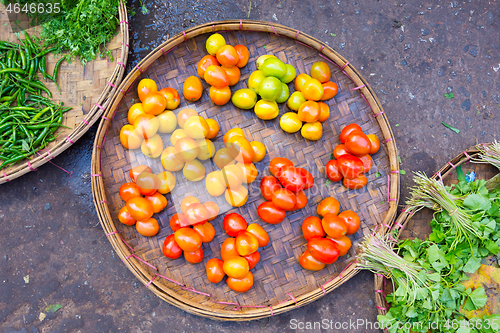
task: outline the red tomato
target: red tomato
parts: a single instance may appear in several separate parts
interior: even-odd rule
[[[126,183],[122,185],[121,186],[119,190],[119,194],[122,199],[122,200],[127,201],[131,198],[141,196],[141,194],[138,187],[135,183]]]
[[[342,236],[342,237],[337,239],[331,238],[332,240],[333,241],[339,246],[340,256],[342,256],[346,255],[351,247],[351,240],[346,236]]]
[[[343,219],[334,214],[327,214],[327,215],[323,217],[322,222],[323,229],[325,230],[326,234],[333,238],[339,238],[343,236],[347,233],[347,226]]]
[[[201,247],[194,251],[184,251],[184,257],[186,261],[195,264],[201,262],[203,259],[204,253],[202,247]]]
[[[260,185],[260,189],[263,196],[266,200],[271,201],[276,191],[282,188],[281,184],[278,180],[278,179],[272,176],[266,176],[262,178]]]
[[[293,164],[289,159],[280,157],[276,157],[271,160],[269,164],[269,169],[272,174],[276,177],[279,177],[279,172],[282,167],[287,166],[293,166]]]
[[[286,215],[285,211],[281,209],[276,207],[272,202],[265,202],[258,206],[257,212],[260,218],[264,221],[271,224],[277,224],[283,221]]]
[[[327,81],[329,82],[322,83],[324,93],[321,99],[319,100],[327,100],[335,96],[338,92],[338,88],[337,84],[331,81]]]
[[[187,219],[184,214],[180,213],[175,213],[170,219],[170,226],[172,231],[174,232],[183,227],[189,226]]]
[[[259,252],[257,251],[256,251],[251,254],[243,257],[248,261],[249,267],[249,269],[251,269],[255,267],[258,262],[259,262],[261,257]]]
[[[138,221],[143,221],[148,219],[152,217],[153,213],[153,206],[145,198],[141,197],[135,197],[128,200],[126,204],[126,207],[128,211],[133,218]]]
[[[203,243],[206,243],[212,241],[215,235],[215,230],[213,226],[210,222],[206,222],[202,224],[198,224],[193,226],[193,230],[194,230],[200,234]]]
[[[125,206],[121,208],[118,214],[118,218],[120,222],[126,225],[133,225],[137,222],[136,221],[131,215],[128,210],[126,206]]]
[[[226,275],[233,278],[240,279],[244,278],[247,274],[249,270],[249,266],[248,262],[245,258],[241,257],[234,257],[227,260],[225,260],[223,265],[223,269]]]
[[[324,238],[314,238],[307,242],[307,248],[313,257],[319,261],[325,264],[331,264],[335,262],[340,254],[340,250],[338,245],[330,239]]]
[[[369,155],[366,155],[359,157],[362,162],[364,167],[363,168],[363,173],[367,173],[372,168],[373,164],[373,160],[371,156]]]
[[[139,165],[129,170],[129,176],[133,182],[136,182],[137,177],[142,173],[145,172],[152,173],[152,171],[150,167],[145,165]]]
[[[304,189],[308,189],[313,187],[314,183],[314,178],[310,172],[303,168],[298,168],[301,172],[305,178],[306,182],[306,187],[305,185]]]
[[[245,230],[240,232],[239,232],[237,236],[236,235],[235,243],[236,249],[239,255],[242,256],[246,256],[256,252],[259,246],[259,242],[256,236],[255,236],[251,233]]]
[[[282,188],[274,192],[274,195],[272,199],[273,204],[278,208],[282,209],[286,211],[292,211],[296,205],[297,201],[296,199],[296,195],[292,192],[291,191],[284,188]]]
[[[178,245],[175,241],[175,235],[171,233],[165,240],[162,247],[162,251],[165,256],[172,259],[176,259],[180,257],[182,255],[183,251]]]
[[[353,179],[357,177],[363,173],[364,167],[363,162],[357,157],[350,155],[343,155],[339,157],[338,162],[339,169],[342,175],[346,178]]]
[[[369,154],[373,154],[377,153],[380,147],[380,142],[378,138],[375,134],[369,134],[367,136],[370,141],[371,145],[371,149]]]
[[[213,283],[217,283],[221,281],[225,276],[225,274],[223,270],[223,261],[219,259],[215,258],[209,259],[206,265],[206,271],[208,280]]]
[[[314,238],[319,237],[321,238],[326,236],[326,234],[322,226],[321,219],[315,216],[310,216],[305,219],[302,224],[302,231],[305,239],[308,241]]]
[[[158,176],[152,173],[146,172],[142,172],[141,174],[137,176],[136,181],[137,186],[139,187],[139,190],[141,194],[146,196],[154,194],[160,186],[161,182]]]
[[[149,196],[145,196],[145,199],[149,201],[152,204],[154,213],[158,213],[164,209],[167,205],[167,200],[163,195],[158,192],[153,193],[155,194]]]
[[[350,210],[346,210],[339,214],[338,217],[342,219],[345,223],[347,227],[347,231],[346,233],[347,235],[351,235],[357,232],[360,226],[360,219],[358,215],[354,212]]]
[[[264,247],[268,245],[269,241],[269,236],[265,230],[259,225],[255,223],[251,224],[247,227],[247,232],[251,233],[252,234],[257,238],[259,247]]]
[[[335,158],[336,159],[338,160],[340,156],[347,154],[349,154],[349,153],[346,149],[344,144],[340,144],[336,146],[333,153]]]
[[[139,233],[140,234],[144,236],[149,237],[153,236],[157,234],[159,230],[159,225],[157,220],[153,218],[150,218],[145,220],[136,222],[136,229]]]
[[[318,215],[323,216],[323,217],[329,214],[333,214],[336,215],[339,213],[340,209],[340,204],[338,200],[332,197],[329,197],[325,198],[319,203],[317,207],[317,211]]]
[[[345,142],[346,150],[352,154],[356,156],[361,156],[369,154],[371,150],[371,143],[369,139],[365,134],[360,131],[352,131],[347,137]]]
[[[244,278],[240,279],[229,277],[225,280],[229,288],[237,292],[245,292],[251,289],[253,285],[253,275],[250,271]]]
[[[236,45],[234,47],[238,55],[239,59],[237,64],[235,65],[239,68],[240,68],[244,67],[248,62],[249,58],[249,51],[247,47],[243,45]]]
[[[307,205],[307,197],[303,191],[299,191],[296,195],[296,205],[293,210],[299,210],[303,208]]]
[[[226,215],[225,216],[223,222],[224,229],[225,231],[229,236],[233,237],[237,236],[240,231],[244,231],[247,227],[247,223],[245,219],[240,215],[236,213],[231,213]]]
[[[360,189],[365,186],[366,186],[367,182],[367,179],[365,175],[361,174],[356,178],[352,179],[344,178],[344,179],[343,183],[345,187],[355,190]]]
[[[220,254],[223,261],[226,261],[231,258],[240,256],[236,249],[235,240],[235,238],[228,238],[222,243],[221,248]]]
[[[179,247],[185,251],[192,252],[196,250],[201,247],[202,241],[200,234],[194,230],[190,228],[185,227],[177,230],[174,234],[175,236],[175,240]]]
[[[302,169],[291,166],[285,166],[280,169],[279,175],[279,179],[282,185],[287,189],[295,193],[296,193],[304,189],[309,185],[308,180]]]
[[[207,83],[218,88],[222,88],[228,86],[229,84],[229,78],[227,74],[221,67],[213,65],[212,65],[208,67],[207,67],[204,74],[204,78]]]
[[[317,271],[323,269],[325,266],[325,264],[318,260],[314,258],[308,250],[306,250],[301,256],[299,259],[299,263],[304,269],[309,270]]]
[[[194,203],[190,204],[186,211],[186,216],[187,220],[190,225],[202,224],[208,221],[209,215],[208,211],[203,204],[199,203]]]
[[[341,143],[345,143],[346,140],[348,135],[354,130],[357,130],[362,131],[361,127],[358,125],[353,123],[353,124],[348,125],[342,129],[340,136],[340,139]]]
[[[335,182],[340,181],[343,177],[340,171],[337,160],[332,160],[328,161],[325,167],[325,171],[330,181]]]

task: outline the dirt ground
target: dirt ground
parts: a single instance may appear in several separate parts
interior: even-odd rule
[[[455,155],[478,142],[490,142],[500,135],[500,2],[495,0],[443,1],[402,1],[352,0],[318,1],[308,0],[252,1],[190,0],[170,2],[166,1],[144,1],[148,14],[143,14],[138,0],[128,4],[137,12],[131,19],[131,48],[128,68],[132,67],[156,45],[182,30],[206,22],[226,19],[247,18],[286,25],[326,42],[352,63],[368,81],[382,102],[395,135],[403,170],[400,205],[404,203],[411,180],[411,171],[420,170],[430,174]],[[240,323],[215,321],[191,315],[162,301],[136,280],[116,255],[101,229],[93,204],[90,182],[91,149],[96,131],[95,125],[83,138],[53,161],[72,173],[71,177],[49,164],[0,187],[1,254],[0,259],[0,332],[241,332],[296,331],[294,323],[309,321],[357,322],[376,322],[372,273],[362,272],[333,292],[308,306],[268,319]],[[321,329],[330,332],[379,332],[362,324],[346,329]],[[457,134],[444,126],[443,122],[461,131]]]

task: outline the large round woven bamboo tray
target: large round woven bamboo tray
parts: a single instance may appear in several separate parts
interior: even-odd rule
[[[69,106],[73,109],[65,113],[61,124],[70,128],[61,127],[55,133],[58,137],[45,148],[34,155],[29,160],[25,159],[7,168],[0,170],[0,184],[10,181],[31,171],[35,171],[38,167],[48,162],[76,142],[102,115],[109,102],[109,97],[114,94],[123,77],[129,49],[128,43],[129,39],[127,12],[124,2],[120,2],[119,9],[119,29],[110,42],[106,44],[107,49],[111,50],[113,55],[113,61],[98,58],[82,66],[79,57],[70,63],[64,61],[59,69],[58,82],[61,89],[60,95],[54,82],[47,80],[46,82],[39,73],[40,79],[53,94],[52,101],[57,102],[63,102],[65,106]],[[19,42],[12,29],[4,5],[0,3],[0,40],[6,40],[14,42]],[[55,65],[62,55],[50,53],[47,56],[47,72],[52,73]],[[37,36],[42,28],[38,26],[27,30],[28,34]]]
[[[461,166],[464,173],[474,171],[477,179],[482,179],[487,180],[499,173],[498,169],[491,165],[486,163],[470,163],[470,160],[479,157],[480,152],[477,148],[473,147],[461,153],[454,158],[438,170],[431,178],[434,179],[441,179],[446,186],[458,183],[457,176],[455,170],[456,167]],[[432,231],[430,225],[433,215],[433,211],[429,209],[423,209],[412,215],[406,212],[408,207],[405,207],[393,224],[390,224],[390,228],[385,228],[383,232],[391,232],[395,239],[419,238],[424,240]],[[387,282],[386,278],[379,274],[375,274],[375,291],[376,304],[379,314],[385,315],[389,308],[385,296],[387,293],[392,292],[392,284]]]
[[[357,242],[378,223],[390,224],[395,215],[399,193],[398,157],[394,138],[381,106],[367,82],[344,58],[323,43],[299,31],[283,26],[254,21],[220,21],[184,31],[165,42],[143,59],[123,81],[106,111],[107,121],[101,121],[94,146],[92,162],[92,186],[94,201],[104,231],[119,256],[140,281],[160,298],[190,313],[221,320],[252,320],[279,314],[311,302],[327,294],[357,273],[354,262]],[[316,184],[308,193],[308,207],[289,215],[278,225],[267,224],[258,218],[256,209],[264,200],[259,191],[250,192],[248,201],[243,207],[231,210],[244,216],[248,223],[259,223],[272,238],[268,246],[260,250],[261,260],[253,270],[254,286],[247,293],[238,293],[229,289],[225,283],[212,284],[206,279],[205,264],[210,258],[219,257],[220,245],[227,237],[222,228],[223,215],[219,215],[213,222],[217,235],[212,242],[203,245],[204,259],[200,264],[189,264],[182,258],[171,260],[163,256],[161,249],[164,240],[171,232],[168,219],[176,211],[171,202],[181,199],[172,194],[167,195],[168,207],[156,217],[160,224],[159,235],[149,238],[140,236],[133,227],[122,225],[117,219],[117,212],[124,204],[118,194],[119,187],[129,180],[128,171],[136,165],[147,164],[157,173],[163,170],[160,161],[147,158],[140,154],[128,153],[120,143],[119,130],[126,122],[128,108],[137,100],[137,82],[142,78],[148,77],[155,80],[160,87],[172,87],[181,92],[183,83],[190,75],[196,75],[196,63],[206,54],[205,41],[212,32],[220,32],[231,45],[242,44],[247,46],[251,56],[248,65],[242,69],[241,81],[232,89],[246,88],[247,80],[251,72],[256,69],[255,61],[261,54],[273,54],[285,62],[294,65],[298,73],[309,72],[312,63],[320,60],[329,61],[334,81],[339,85],[339,94],[328,102],[331,110],[331,117],[324,125],[323,138],[315,142],[305,140],[298,134],[287,134],[279,127],[279,117],[271,121],[259,120],[252,111],[239,110],[231,102],[219,108],[208,99],[208,87],[204,81],[203,97],[193,105],[183,99],[175,114],[187,106],[196,108],[202,117],[217,119],[221,130],[215,141],[220,141],[227,130],[234,127],[242,127],[248,139],[264,142],[268,153],[264,160],[256,164],[259,171],[258,184],[262,176],[270,174],[267,167],[271,159],[278,156],[287,157],[297,166],[304,167],[316,176]],[[318,272],[305,271],[297,262],[306,245],[300,226],[305,217],[315,215],[317,203],[327,196],[335,196],[340,202],[343,210],[352,209],[360,214],[362,227],[353,237],[353,247],[348,255],[341,257],[337,262]],[[339,139],[341,127],[355,121],[367,132],[377,134],[385,144],[374,157],[376,167],[368,174],[369,186],[357,191],[348,190],[339,183],[327,184],[323,169]],[[177,173],[177,190],[185,195],[195,195],[188,182],[180,184],[182,173]],[[280,115],[285,112],[286,106],[280,104]],[[200,198],[201,202],[218,198]],[[163,142],[170,141],[167,134]]]

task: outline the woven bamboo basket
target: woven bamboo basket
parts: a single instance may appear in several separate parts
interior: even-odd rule
[[[101,121],[94,145],[91,171],[94,202],[104,231],[119,256],[140,281],[160,298],[188,312],[218,320],[247,320],[263,318],[285,312],[313,301],[327,294],[358,272],[353,264],[358,241],[378,223],[390,224],[395,215],[399,193],[399,179],[398,158],[395,141],[382,107],[367,82],[350,63],[325,44],[299,31],[283,26],[254,21],[235,20],[206,24],[184,31],[163,43],[139,63],[123,81],[107,108],[105,121]],[[225,283],[212,284],[206,279],[205,264],[210,258],[219,257],[220,245],[227,237],[223,230],[221,214],[212,222],[217,235],[212,242],[203,245],[204,259],[200,264],[189,264],[182,258],[171,260],[162,255],[161,244],[170,233],[169,217],[176,212],[172,202],[179,199],[173,193],[167,194],[168,207],[154,217],[160,222],[160,232],[156,236],[148,238],[140,236],[134,228],[123,225],[117,220],[117,212],[124,204],[118,194],[119,187],[129,180],[128,171],[136,165],[148,164],[156,174],[163,170],[160,161],[125,151],[119,140],[120,129],[126,122],[128,108],[137,100],[137,82],[142,78],[150,77],[158,83],[159,88],[172,87],[181,92],[183,83],[189,75],[196,75],[197,62],[206,54],[205,41],[212,32],[220,32],[230,45],[243,44],[251,51],[248,65],[242,69],[240,82],[233,89],[246,88],[247,78],[256,67],[255,62],[260,55],[273,54],[296,68],[298,73],[308,72],[315,61],[328,61],[332,70],[333,79],[339,85],[339,94],[328,101],[331,111],[330,119],[324,123],[323,138],[315,142],[305,140],[298,134],[287,134],[279,127],[279,117],[271,121],[264,121],[257,118],[253,112],[237,109],[231,102],[219,108],[208,99],[208,87],[204,81],[203,97],[194,104],[189,104],[183,99],[175,114],[186,106],[195,107],[202,117],[216,119],[220,125],[221,131],[214,141],[221,140],[224,133],[232,127],[241,127],[248,139],[260,141],[266,146],[267,154],[263,161],[255,164],[260,173],[255,183],[259,183],[262,176],[269,174],[267,166],[271,159],[278,156],[289,158],[296,166],[304,167],[316,176],[314,188],[308,191],[308,207],[287,216],[279,225],[266,224],[257,217],[256,208],[264,200],[259,191],[250,192],[248,201],[243,207],[230,210],[244,216],[248,223],[258,223],[269,233],[271,244],[260,250],[261,260],[253,270],[254,286],[247,293],[238,293],[230,290]],[[317,203],[327,196],[336,196],[344,210],[351,209],[360,214],[362,226],[352,239],[354,244],[349,254],[340,258],[337,262],[318,272],[305,271],[297,262],[306,245],[300,227],[305,217],[315,215]],[[355,191],[348,190],[339,183],[326,184],[324,167],[339,140],[341,127],[356,121],[365,131],[379,136],[384,145],[374,157],[376,168],[383,176],[373,171],[368,174],[369,184],[361,190]],[[193,195],[189,184],[179,185],[183,173],[178,173],[176,190],[186,195]],[[280,115],[285,112],[286,106],[280,105]]]
[[[30,160],[25,159],[7,168],[0,170],[0,184],[10,181],[31,171],[35,171],[38,167],[48,162],[73,144],[100,118],[110,101],[109,97],[114,94],[123,77],[129,49],[128,43],[129,39],[127,12],[124,2],[120,2],[119,9],[119,19],[120,23],[118,32],[106,46],[113,53],[113,61],[97,59],[82,66],[78,58],[71,63],[63,62],[59,69],[58,82],[61,89],[60,95],[54,82],[43,80],[41,74],[39,74],[41,80],[53,94],[52,100],[57,103],[62,102],[73,109],[65,113],[61,124],[70,128],[61,127],[54,134],[59,134],[58,138],[49,144],[46,148],[31,156]],[[11,28],[5,7],[0,2],[0,40],[6,40],[14,42],[19,42]],[[56,63],[61,56],[50,53],[47,56],[47,72],[52,73]],[[34,27],[26,31],[30,34],[38,36],[42,27]]]
[[[469,163],[470,160],[478,156],[480,152],[477,148],[473,147],[461,153],[454,158],[438,170],[431,178],[434,179],[442,179],[445,185],[449,185],[458,183],[457,176],[455,170],[456,167],[461,166],[464,173],[474,171],[477,179],[482,179],[487,180],[498,174],[498,169],[489,164],[483,163]],[[416,238],[425,239],[432,231],[430,225],[433,215],[433,211],[429,209],[423,209],[412,215],[406,212],[408,207],[405,207],[393,224],[389,224],[390,228],[385,228],[383,232],[392,232],[395,239],[411,239]],[[387,279],[383,275],[375,274],[375,294],[376,304],[379,314],[385,315],[389,308],[385,295],[392,292],[392,283],[387,283]]]

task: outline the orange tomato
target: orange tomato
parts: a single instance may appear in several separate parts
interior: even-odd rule
[[[317,101],[321,99],[324,93],[324,90],[322,85],[321,82],[314,78],[309,78],[311,79],[307,79],[304,83],[301,91],[304,97],[308,100]]]
[[[175,187],[176,183],[176,179],[174,175],[170,172],[168,171],[163,171],[165,172],[161,172],[157,175],[160,181],[157,191],[162,194],[166,194],[172,191]]]
[[[325,266],[325,264],[318,260],[314,258],[308,250],[306,250],[301,256],[299,259],[299,263],[304,269],[309,270],[317,271],[323,269]]]
[[[264,247],[268,245],[269,243],[269,236],[267,232],[258,224],[257,223],[253,223],[249,225],[248,226],[246,230],[257,238],[259,247]]]
[[[264,158],[266,154],[266,149],[264,144],[258,141],[251,141],[250,144],[254,152],[254,157],[252,161],[253,163],[257,163],[264,159]]]
[[[253,269],[260,260],[261,257],[259,252],[257,251],[254,252],[246,256],[243,257],[248,261],[250,271],[252,269]]]
[[[234,164],[236,163],[234,159],[230,154],[228,148],[220,148],[216,153],[214,157],[214,162],[219,169],[223,169],[226,165]]]
[[[338,200],[332,197],[329,197],[325,198],[319,203],[317,207],[317,211],[318,215],[323,216],[323,217],[329,214],[331,214],[338,215],[338,214],[340,210],[340,204]]]
[[[179,258],[182,254],[183,252],[182,250],[175,241],[175,237],[173,233],[165,239],[163,244],[162,247],[162,253],[167,257],[171,259],[175,259]]]
[[[223,270],[223,263],[225,263],[221,260],[216,258],[211,258],[206,264],[206,268],[207,278],[210,282],[215,283],[219,283],[225,276],[225,274]]]
[[[187,262],[195,264],[201,262],[203,259],[204,253],[202,248],[201,247],[194,251],[184,251],[184,257]]]
[[[157,192],[150,196],[145,196],[145,199],[149,201],[152,204],[154,213],[158,213],[164,209],[167,205],[168,203],[166,198],[161,194]]]
[[[188,226],[187,218],[186,218],[184,214],[180,213],[175,213],[170,219],[169,224],[171,228],[172,231],[174,232],[180,229],[181,228]]]
[[[318,140],[322,137],[323,131],[323,127],[321,123],[322,122],[316,122],[308,123],[304,124],[301,130],[301,134],[305,139],[314,141]]]
[[[348,155],[349,153],[346,149],[344,144],[340,144],[336,146],[333,152],[335,159],[338,160],[340,156],[344,155]]]
[[[184,124],[184,125],[183,129],[188,136],[194,139],[205,139],[206,135],[208,134],[209,128],[209,127],[205,119],[200,116],[193,116],[188,119]]]
[[[160,180],[157,175],[148,172],[144,172],[137,176],[136,183],[139,188],[140,193],[143,195],[151,195],[155,193],[159,187],[160,185]]]
[[[188,207],[185,213],[187,220],[189,225],[195,225],[204,223],[208,220],[209,216],[208,210],[207,210],[203,204],[199,203],[193,203],[188,206]]]
[[[229,259],[224,261],[223,268],[225,274],[232,278],[241,279],[245,277],[249,271],[249,266],[248,262],[245,258],[239,257],[233,257]]]
[[[193,196],[187,196],[183,198],[180,205],[180,208],[183,214],[186,214],[188,209],[191,204],[197,203],[201,203],[199,199]]]
[[[163,94],[159,92],[152,92],[147,95],[146,96],[143,102],[143,107],[144,113],[153,115],[155,116],[160,114],[165,110],[167,103],[167,101]]]
[[[201,247],[202,241],[200,234],[194,230],[190,228],[184,227],[186,228],[181,228],[174,232],[174,236],[176,242],[182,250],[186,251],[191,252],[195,251]]]
[[[134,182],[136,182],[137,177],[143,172],[152,173],[152,171],[150,167],[145,165],[139,165],[129,170],[129,175],[130,179]]]
[[[233,67],[228,67],[222,66],[222,68],[226,73],[229,79],[229,86],[233,86],[237,84],[239,82],[241,74],[239,68],[235,66]]]
[[[148,114],[142,114],[137,116],[134,123],[135,131],[137,135],[146,138],[150,138],[154,136],[157,132],[159,128],[159,121],[154,115]]]
[[[180,99],[179,93],[173,88],[168,87],[160,90],[159,92],[163,95],[167,102],[166,105],[166,109],[171,110],[172,110],[176,109],[179,105],[181,100]]]
[[[119,190],[119,194],[122,199],[122,200],[127,201],[131,198],[141,196],[141,194],[138,187],[135,183],[129,182],[122,185],[121,186]]]
[[[306,81],[307,80],[311,78],[309,75],[302,73],[298,75],[297,75],[296,79],[295,77],[294,86],[295,90],[301,92],[303,88]]]
[[[209,130],[206,136],[207,139],[212,139],[216,137],[218,135],[219,131],[219,124],[213,119],[209,119],[211,118],[205,120],[209,127]]]
[[[358,125],[354,123],[351,123],[343,128],[341,131],[340,138],[341,143],[344,144],[347,138],[353,130],[358,130],[362,132],[362,128]]]
[[[242,183],[245,176],[241,167],[232,164],[224,167],[221,171],[226,187],[229,188],[235,189],[240,187]]]
[[[225,193],[226,188],[224,176],[220,170],[215,170],[217,171],[210,172],[206,177],[205,182],[205,186],[208,192],[211,196],[216,196],[216,197],[221,195]]]
[[[256,252],[259,246],[259,242],[257,238],[251,233],[245,230],[240,232],[239,232],[237,236],[236,235],[235,243],[236,249],[239,255],[242,256],[246,256]]]
[[[131,125],[127,124],[121,128],[120,133],[120,141],[125,148],[128,149],[136,149],[140,147],[142,143],[143,139],[143,137],[135,131],[135,127]]]
[[[350,210],[346,210],[339,214],[339,218],[343,219],[347,226],[347,230],[346,235],[351,235],[357,232],[360,226],[360,219],[358,215],[354,212]]]
[[[183,87],[183,94],[186,100],[194,102],[200,99],[202,95],[203,89],[201,82],[198,77],[194,76],[189,76],[185,81]]]
[[[215,56],[211,55],[206,55],[198,62],[197,69],[197,73],[199,77],[203,79],[204,77],[205,72],[208,67],[212,65],[218,66],[220,65]]]
[[[157,220],[153,218],[149,218],[149,219],[136,222],[136,229],[138,233],[144,236],[149,237],[156,235],[159,231],[159,225]]]
[[[235,238],[230,237],[230,238],[225,239],[221,246],[221,252],[220,250],[221,257],[223,261],[226,261],[232,258],[239,257],[240,257],[239,253],[237,252],[235,242]]]
[[[377,153],[380,148],[380,142],[378,138],[375,134],[369,134],[367,136],[371,144],[371,148],[369,154],[373,154]]]
[[[270,161],[269,165],[269,169],[271,173],[272,174],[276,177],[279,177],[279,172],[282,167],[287,166],[293,166],[293,162],[286,158],[280,157],[275,157]]]
[[[160,156],[162,152],[164,147],[163,142],[161,138],[158,134],[155,134],[154,136],[147,138],[144,139],[141,145],[141,150],[144,155],[149,157],[152,158],[156,158]]]
[[[138,87],[138,95],[141,102],[143,102],[148,94],[152,92],[156,92],[158,89],[157,90],[157,85],[154,80],[148,79],[143,79],[139,82]]]
[[[373,160],[371,156],[369,155],[365,155],[358,158],[363,162],[363,173],[367,173],[372,168],[373,164]]]
[[[179,127],[183,128],[185,124],[188,119],[194,116],[198,116],[198,112],[191,108],[187,108],[179,111],[179,112],[177,115],[177,120]]]
[[[226,280],[228,287],[234,291],[239,292],[245,292],[251,289],[253,285],[253,275],[250,271],[244,278],[240,279],[229,277]]]
[[[213,220],[218,216],[219,212],[219,208],[218,204],[212,201],[208,201],[203,204],[207,210],[209,214],[208,222]]]
[[[303,191],[302,190],[296,194],[296,201],[297,201],[296,205],[293,210],[298,210],[304,208],[307,204],[307,197]]]
[[[327,235],[333,238],[339,238],[345,235],[347,231],[347,226],[343,219],[339,218],[337,215],[333,214],[328,214],[322,218],[322,224],[323,228]]]
[[[206,69],[204,77],[206,82],[210,85],[214,86],[218,88],[222,88],[228,86],[229,84],[229,78],[225,70],[218,66],[211,65]]]
[[[237,166],[241,168],[243,172],[243,182],[247,184],[249,184],[253,182],[257,177],[259,172],[253,163],[245,164],[241,163],[237,163]]]
[[[121,208],[118,214],[118,218],[120,222],[126,225],[130,225],[128,226],[135,225],[136,221],[131,215],[128,210],[126,206],[125,206]]]
[[[254,156],[254,152],[252,147],[249,142],[245,137],[239,136],[233,136],[226,142],[226,146],[229,150],[230,155],[236,160],[240,162],[245,164],[252,163]]]
[[[223,66],[229,67],[236,66],[239,60],[239,56],[237,52],[233,46],[229,45],[225,45],[221,47],[217,51],[216,55],[217,61]]]
[[[272,224],[278,224],[282,222],[286,216],[286,211],[276,207],[272,202],[264,202],[258,206],[257,211],[258,214],[261,219],[266,222]]]
[[[160,158],[163,166],[167,171],[171,171],[172,172],[181,170],[184,166],[184,161],[180,160],[176,154],[175,152],[175,148],[171,146],[168,146],[162,153]]]
[[[234,47],[238,55],[238,63],[235,65],[239,68],[241,68],[243,67],[248,63],[249,57],[249,51],[247,47],[239,44],[235,46]]]
[[[371,149],[371,143],[368,137],[362,132],[357,130],[351,132],[347,137],[345,143],[346,150],[353,155],[358,156],[362,156],[370,153]]]
[[[298,119],[304,122],[314,122],[318,121],[321,112],[320,107],[318,103],[314,101],[306,101],[299,107],[298,114]]]
[[[339,248],[340,252],[340,256],[346,255],[351,247],[352,242],[351,241],[347,236],[343,236],[337,239],[333,238],[332,238],[328,236],[327,238],[329,238],[337,244]]]
[[[215,235],[215,230],[213,226],[210,222],[206,222],[201,224],[197,224],[193,226],[193,230],[194,230],[200,234],[202,241],[202,242],[206,243],[212,241]]]
[[[247,202],[248,198],[248,189],[243,186],[238,187],[240,188],[234,189],[227,189],[225,192],[225,198],[226,200],[231,206],[236,207],[240,207],[244,205]]]
[[[308,241],[312,239],[317,237],[321,238],[325,236],[326,234],[322,226],[322,224],[321,219],[315,216],[309,216],[303,221],[302,226],[302,230],[304,238]]]
[[[278,208],[282,209],[286,211],[290,211],[294,209],[296,205],[296,195],[288,189],[282,188],[274,192],[274,195],[272,199],[272,203]]]
[[[144,114],[143,106],[142,103],[137,103],[133,105],[132,105],[129,110],[128,113],[128,120],[129,124],[134,124],[135,120],[138,115]]]
[[[322,83],[324,93],[320,100],[327,100],[333,98],[338,92],[338,88],[337,84],[331,81],[327,81],[329,82]]]
[[[324,83],[330,80],[331,76],[331,71],[329,65],[322,61],[317,62],[313,63],[311,70],[311,77],[317,79],[319,82]]]
[[[233,136],[238,136],[245,137],[245,135],[242,129],[240,128],[232,128],[224,134],[223,138],[223,142],[225,143],[229,141]]]
[[[324,122],[329,118],[330,114],[330,109],[328,105],[326,103],[322,102],[318,102],[318,104],[320,108],[320,114],[318,120],[320,122]]]
[[[174,151],[176,158],[184,162],[192,161],[198,156],[200,149],[196,141],[189,137],[185,137],[178,139],[174,146],[175,150]]]
[[[209,90],[209,96],[213,103],[220,106],[226,104],[231,98],[231,92],[230,87],[226,86],[222,88],[216,88],[215,86],[211,86]]]

